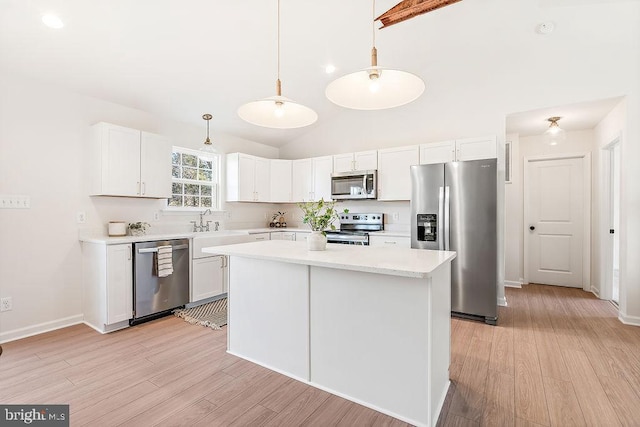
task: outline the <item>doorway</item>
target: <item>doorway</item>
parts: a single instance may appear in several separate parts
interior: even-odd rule
[[[605,275],[606,293],[605,297],[609,295],[611,300],[618,306],[620,290],[619,285],[620,266],[619,268],[620,228],[620,175],[621,153],[621,145],[618,137],[613,142],[604,148],[605,152],[608,153],[608,172],[607,187],[608,216],[607,220],[608,226],[608,233],[606,241],[607,258]]]
[[[590,289],[590,162],[590,153],[572,155],[524,158],[524,266],[525,282]]]

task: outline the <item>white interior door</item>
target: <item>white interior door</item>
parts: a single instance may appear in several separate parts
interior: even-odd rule
[[[567,159],[527,160],[525,180],[525,262],[528,282],[553,285],[585,288],[588,278],[584,273],[585,253],[584,246],[589,244],[585,237],[586,211],[585,188],[585,158],[565,158]]]
[[[620,144],[616,143],[611,147],[610,152],[610,225],[609,236],[610,240],[609,245],[611,252],[611,271],[609,271],[611,284],[611,296],[613,301],[619,303],[619,258],[620,214]]]

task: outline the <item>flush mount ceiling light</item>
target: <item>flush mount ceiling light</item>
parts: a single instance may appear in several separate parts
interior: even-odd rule
[[[373,19],[372,23],[373,35],[373,47],[371,53],[371,67],[346,75],[335,80],[328,85],[325,92],[328,99],[337,105],[348,108],[362,110],[377,110],[397,107],[411,102],[418,98],[425,90],[425,85],[422,79],[414,74],[403,71],[379,67],[377,63],[377,50],[375,46],[375,0],[373,0]]]
[[[42,16],[42,22],[47,26],[54,29],[60,29],[64,27],[64,24],[61,19],[57,16],[53,14],[46,14]]]
[[[278,0],[277,39],[277,67],[276,96],[269,97],[261,100],[250,102],[241,106],[238,110],[238,115],[244,120],[252,124],[268,128],[285,129],[298,128],[310,125],[317,121],[318,117],[314,110],[307,107],[281,95],[280,64],[280,0]]]
[[[206,121],[207,125],[207,135],[203,145],[200,149],[202,151],[209,152],[213,152],[215,151],[209,135],[209,123],[212,118],[212,114],[205,114],[201,117]]]
[[[564,130],[559,126],[558,122],[562,117],[555,116],[547,119],[548,122],[550,122],[549,127],[544,134],[547,139],[549,145],[556,145],[561,142],[566,138],[566,134]]]

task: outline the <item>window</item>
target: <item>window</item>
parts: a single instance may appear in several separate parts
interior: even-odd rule
[[[168,208],[189,209],[199,210],[203,208],[219,209],[218,196],[220,154],[208,153],[173,146],[172,161],[172,196],[168,203]]]

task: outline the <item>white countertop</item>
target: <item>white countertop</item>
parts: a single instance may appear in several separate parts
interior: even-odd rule
[[[250,234],[254,234],[268,232],[303,232],[310,233],[312,229],[308,228],[284,227],[267,227],[263,228],[259,228],[242,230],[247,232]]]
[[[271,240],[267,241],[203,248],[203,252],[290,263],[391,275],[416,278],[426,278],[441,265],[448,263],[456,257],[456,252],[423,250],[419,249],[379,247],[335,244],[327,244],[327,251],[308,251],[306,242]]]

